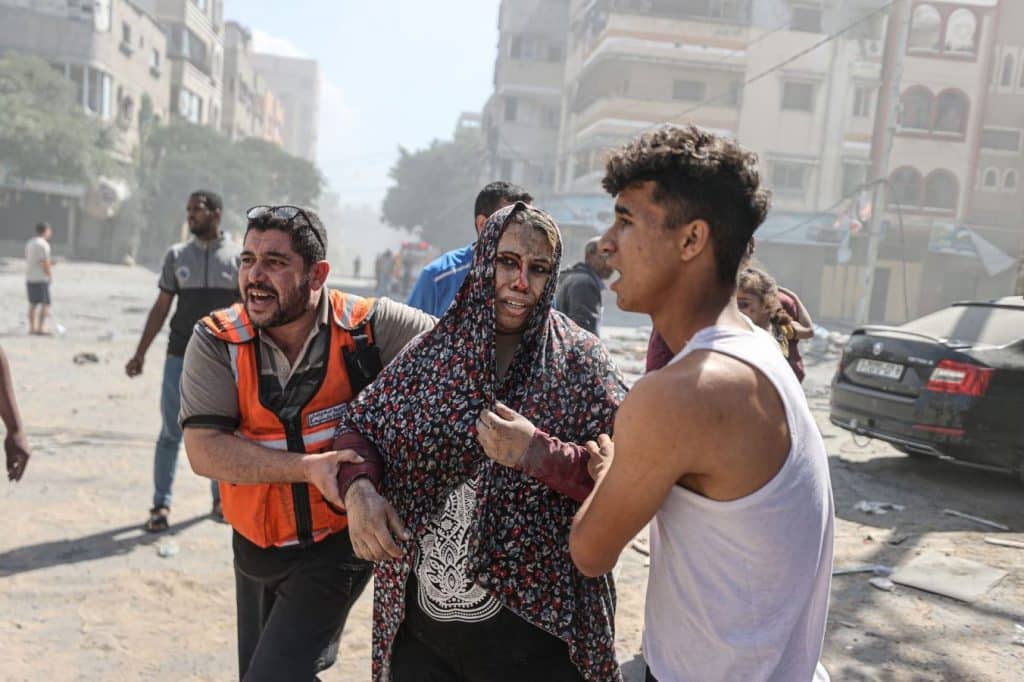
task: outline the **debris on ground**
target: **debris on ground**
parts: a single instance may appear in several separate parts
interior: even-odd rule
[[[73,362],[80,365],[84,364],[99,363],[99,357],[95,353],[87,352],[81,352],[73,356]]]
[[[896,533],[895,529],[887,541],[888,545],[896,546],[900,545],[912,536],[910,534],[902,533]]]
[[[985,537],[983,542],[993,545],[1020,549],[1024,549],[1024,542],[989,537]]]
[[[946,508],[947,509],[943,509],[943,513],[953,516],[973,521],[977,523],[1001,530],[1006,531],[1011,530],[1007,526],[984,518]]]
[[[892,569],[887,566],[879,564],[865,564],[835,568],[831,571],[833,576],[863,573],[873,573],[882,576],[887,576],[892,573]]]
[[[650,556],[650,550],[648,542],[646,540],[638,538],[631,543],[631,548],[638,553],[644,556]]]
[[[890,511],[894,511],[899,512],[904,510],[905,506],[894,503],[862,500],[854,505],[854,509],[869,514],[882,515],[886,514]]]
[[[177,543],[173,540],[168,539],[161,542],[157,545],[157,554],[162,558],[170,558],[176,556],[180,551]]]
[[[891,579],[884,577],[874,577],[869,580],[869,584],[878,589],[883,591],[890,592],[894,590],[895,586]]]
[[[1015,622],[1014,626],[1016,635],[1012,641],[1013,644],[1021,646],[1024,646],[1024,625]]]
[[[925,552],[911,560],[905,565],[896,569],[891,577],[893,582],[970,603],[980,598],[1007,575],[1006,571],[977,562],[934,552]]]

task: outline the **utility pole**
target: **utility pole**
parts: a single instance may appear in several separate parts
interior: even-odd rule
[[[861,326],[868,321],[881,240],[881,219],[888,192],[887,184],[879,181],[887,179],[889,174],[889,163],[894,135],[898,122],[903,67],[909,39],[910,25],[910,0],[898,0],[890,9],[888,19],[882,69],[882,83],[877,104],[871,147],[871,166],[869,176],[872,187],[872,213],[867,228],[868,240],[862,294],[856,310],[855,323]]]

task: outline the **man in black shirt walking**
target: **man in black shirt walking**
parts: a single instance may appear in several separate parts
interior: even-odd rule
[[[144,529],[152,533],[168,529],[173,483],[182,434],[178,421],[180,402],[180,384],[185,350],[196,322],[213,311],[227,307],[239,300],[238,277],[240,247],[228,239],[220,230],[222,203],[221,197],[211,191],[199,190],[190,195],[187,206],[187,218],[191,239],[174,245],[166,253],[158,285],[160,290],[147,318],[136,352],[126,365],[126,374],[131,378],[142,374],[145,354],[166,320],[176,296],[177,304],[170,323],[170,333],[163,375],[160,404],[162,425],[155,449],[153,505]],[[215,518],[222,519],[217,482],[211,482],[213,500],[212,513]]]
[[[581,327],[599,336],[603,310],[602,293],[605,287],[604,282],[613,272],[598,249],[599,237],[594,237],[585,246],[584,261],[577,263],[559,275],[559,282],[554,303],[555,308],[566,315]]]

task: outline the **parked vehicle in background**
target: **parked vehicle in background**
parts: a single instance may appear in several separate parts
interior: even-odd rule
[[[1015,474],[1024,482],[1024,299],[1018,296],[983,302],[962,302],[897,327],[871,326],[856,330],[849,338],[833,381],[830,418],[832,423],[854,433],[884,440],[909,455],[930,455]]]

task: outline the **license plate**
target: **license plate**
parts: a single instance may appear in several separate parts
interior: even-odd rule
[[[859,359],[856,365],[856,370],[859,374],[895,380],[900,380],[904,370],[903,366],[898,364],[867,359]]]

